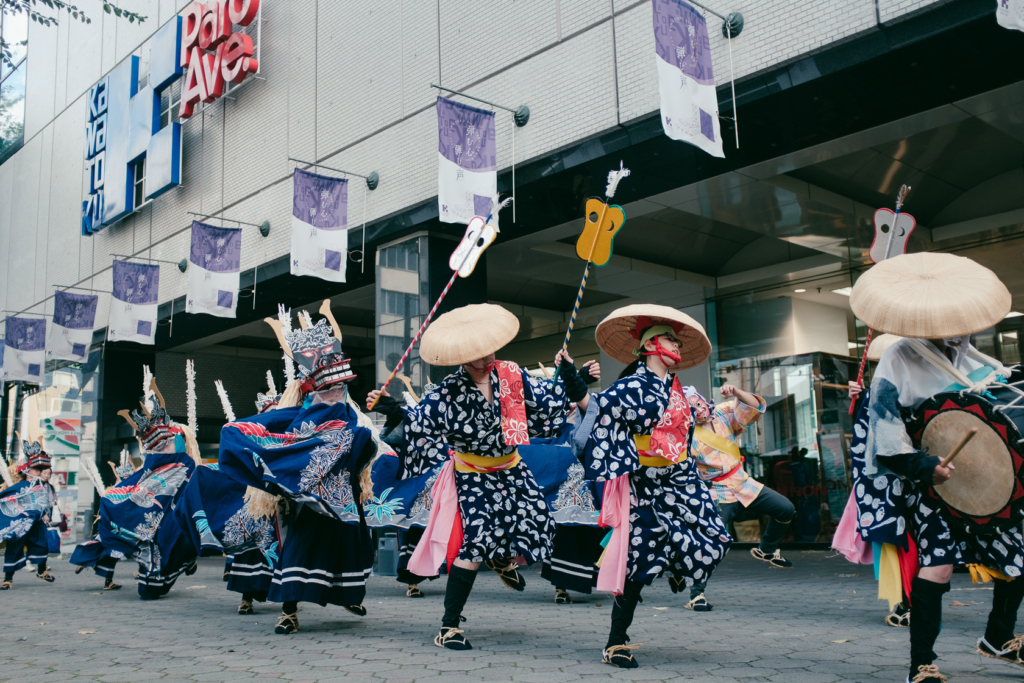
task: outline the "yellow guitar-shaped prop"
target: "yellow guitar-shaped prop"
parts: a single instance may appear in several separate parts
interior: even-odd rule
[[[619,181],[629,175],[630,171],[624,168],[620,161],[620,170],[609,172],[605,200],[594,198],[588,199],[585,206],[586,214],[584,228],[576,244],[577,256],[587,262],[562,347],[566,352],[588,278],[591,265],[604,266],[611,260],[614,237],[625,224],[626,217],[622,207],[607,203],[614,195]],[[556,385],[561,365],[559,365],[552,378],[552,387]]]

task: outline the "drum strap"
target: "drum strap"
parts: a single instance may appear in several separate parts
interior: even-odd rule
[[[952,364],[946,356],[921,340],[917,339],[907,339],[912,345],[922,358],[963,386],[966,392],[978,394],[983,393],[989,385],[996,381],[999,375],[998,370],[992,370],[982,381],[975,382]]]

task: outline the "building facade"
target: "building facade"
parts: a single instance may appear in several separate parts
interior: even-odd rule
[[[521,332],[504,355],[542,374],[561,344],[584,267],[574,250],[587,197],[602,194],[606,173],[623,162],[632,171],[615,196],[628,215],[609,264],[592,272],[570,348],[578,359],[600,358],[592,332],[605,313],[640,300],[678,307],[705,324],[715,349],[709,364],[686,373],[686,380],[711,395],[726,381],[766,396],[769,412],[742,440],[752,473],[799,502],[792,541],[828,540],[849,491],[845,383],[854,376],[866,331],[848,308],[849,287],[868,266],[875,209],[891,206],[901,184],[912,186],[905,209],[918,219],[908,251],[939,250],[965,254],[996,270],[1017,298],[1024,290],[1019,263],[1024,216],[1023,35],[996,25],[992,0],[768,0],[706,3],[716,14],[742,13],[742,31],[728,43],[719,17],[706,12],[726,155],[721,160],[663,135],[649,0],[450,0],[386,3],[263,0],[248,24],[233,22],[224,32],[245,34],[252,43],[248,75],[181,118],[181,100],[197,99],[188,72],[169,82],[164,41],[182,43],[175,26],[187,34],[194,2],[139,0],[126,7],[147,17],[139,24],[97,12],[88,25],[61,15],[58,27],[23,26],[5,15],[4,36],[28,35],[27,54],[5,72],[0,175],[0,276],[7,315],[52,315],[55,285],[101,291],[92,354],[86,364],[49,363],[42,388],[7,385],[0,434],[41,434],[58,419],[76,443],[57,464],[73,485],[79,456],[110,460],[132,439],[115,411],[135,404],[145,363],[154,369],[173,416],[184,418],[184,359],[196,358],[202,448],[214,458],[223,415],[212,382],[221,378],[243,416],[270,369],[282,387],[280,352],[263,318],[285,305],[313,309],[329,297],[359,378],[352,391],[361,396],[387,377],[451,274],[447,260],[464,227],[438,221],[436,84],[506,107],[529,106],[529,122],[520,128],[503,108],[496,115],[498,188],[516,200],[501,216],[501,234],[471,279],[457,283],[445,305],[487,301],[503,304],[520,318]],[[350,171],[347,283],[289,275],[293,169]],[[185,313],[188,275],[176,265],[189,256],[190,225],[197,214],[210,224],[242,228],[240,291],[235,319]],[[161,266],[155,346],[105,341],[113,254]],[[97,147],[101,89],[123,83],[143,105]],[[1017,317],[976,338],[976,344],[1009,362],[1019,360]],[[445,375],[414,358],[404,370],[414,393]],[[123,206],[97,200],[97,178],[126,189]],[[131,183],[95,160],[112,158],[119,143]],[[176,129],[180,137],[177,184],[169,180]],[[622,369],[604,358],[604,385]],[[141,120],[148,127],[144,146],[131,133]],[[79,506],[87,510],[92,491],[82,487]],[[361,180],[373,172],[380,180],[372,191]]]

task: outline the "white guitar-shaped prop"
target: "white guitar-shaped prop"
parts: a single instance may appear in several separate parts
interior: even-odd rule
[[[464,237],[450,257],[448,266],[461,277],[466,278],[472,273],[481,255],[495,240],[498,232],[497,228],[480,216],[474,216],[468,224]]]
[[[875,236],[869,251],[869,256],[874,263],[878,263],[896,255],[902,255],[906,253],[907,243],[916,225],[916,220],[909,214],[900,212],[907,193],[912,189],[903,184],[898,194],[895,211],[885,208],[878,209],[874,215]]]
[[[876,211],[874,215],[875,236],[868,255],[875,264],[894,256],[906,254],[907,242],[916,225],[915,219],[909,214],[901,213],[901,208],[911,188],[906,185],[902,185],[897,195],[895,211],[883,208]],[[866,338],[857,377],[856,384],[863,387],[863,377],[869,348],[872,340],[873,330],[869,328]],[[853,415],[858,402],[852,399],[848,414]]]

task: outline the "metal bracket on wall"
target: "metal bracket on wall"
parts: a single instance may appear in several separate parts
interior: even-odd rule
[[[515,109],[496,104],[492,102],[455,90],[431,83],[430,87],[447,92],[451,93],[500,109],[513,113],[514,121],[517,127],[524,127],[528,123],[530,116],[530,108],[526,105],[521,105]]]
[[[144,256],[133,256],[110,253],[109,255],[120,258],[145,260],[149,261],[174,265],[178,268],[180,272],[185,273],[187,269],[188,263],[188,259],[183,259],[177,262],[166,260],[156,259]]]
[[[211,218],[224,221],[231,222],[242,225],[246,225],[258,228],[262,237],[268,237],[270,230],[270,224],[268,220],[263,221],[261,224],[256,224],[237,220],[215,215],[206,215],[196,212],[188,211],[187,214],[200,217],[204,219]]]
[[[741,33],[744,27],[744,18],[740,12],[731,12],[725,17],[695,0],[687,0],[691,4],[701,8],[708,13],[723,20],[722,30],[723,36],[727,38],[729,51],[730,71],[730,79],[732,95],[733,117],[718,116],[734,122],[735,139],[737,149],[739,148],[738,125],[738,115],[736,107],[735,86],[731,41]]]

